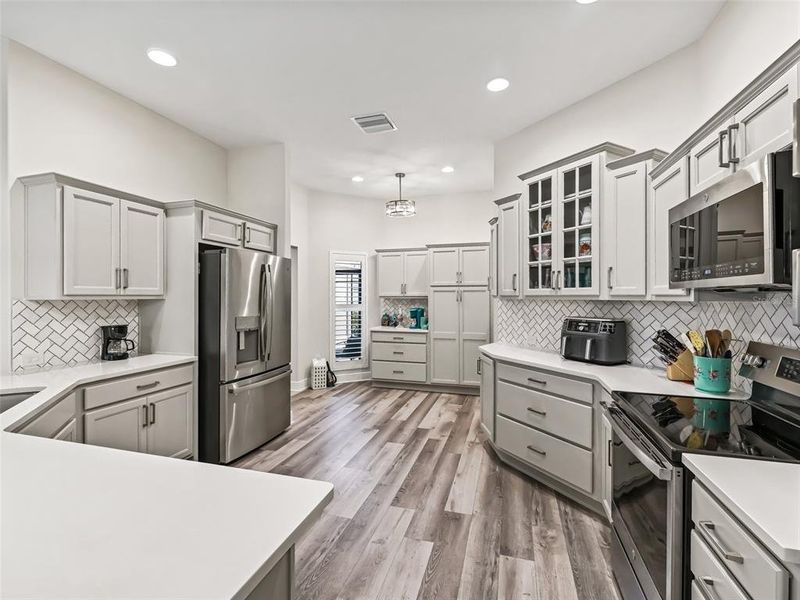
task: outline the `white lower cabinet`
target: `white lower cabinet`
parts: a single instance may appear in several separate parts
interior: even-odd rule
[[[431,357],[431,383],[457,385],[479,386],[481,382],[478,370],[479,347],[489,342],[489,293],[486,287],[475,288],[445,287],[430,289]]]
[[[187,457],[192,454],[193,404],[193,389],[191,385],[181,387],[155,394],[147,397],[149,412],[148,424],[146,428],[146,451],[151,454],[181,458]]]
[[[601,435],[602,461],[601,471],[602,475],[602,502],[604,511],[609,522],[612,522],[613,487],[613,430],[611,422],[607,413],[604,409],[601,413],[600,434]]]
[[[427,334],[424,330],[413,333],[402,332],[395,334],[393,332],[373,331],[371,335],[370,355],[371,359],[371,374],[373,379],[423,384],[427,382],[427,361],[428,355]]]
[[[148,413],[146,398],[136,398],[88,411],[84,415],[84,437],[87,444],[140,452],[146,452],[146,432]]]
[[[76,442],[80,441],[77,423],[77,419],[73,418],[59,431],[52,438],[58,440]]]

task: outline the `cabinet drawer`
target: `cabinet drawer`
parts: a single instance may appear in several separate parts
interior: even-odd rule
[[[57,402],[29,423],[22,427],[18,432],[23,434],[41,437],[54,437],[68,422],[76,417],[76,395],[74,392],[69,394]]]
[[[588,493],[592,493],[592,453],[574,445],[510,420],[497,414],[496,421],[496,442],[499,447],[526,462]]]
[[[593,388],[592,384],[567,378],[528,368],[499,363],[497,369],[497,375],[498,379],[535,389],[589,403],[593,401]]]
[[[420,344],[425,344],[427,341],[427,334],[423,333],[381,332],[372,332],[372,342],[394,342]]]
[[[497,411],[501,414],[588,448],[592,447],[592,406],[567,400],[501,381],[496,385]]]
[[[88,410],[130,398],[144,395],[191,382],[193,381],[193,364],[157,371],[148,372],[140,375],[118,379],[85,387],[84,392],[84,408]]]
[[[692,485],[692,519],[696,527],[709,541],[709,545],[720,560],[751,597],[766,600],[785,600],[788,596],[789,577],[787,572],[735,518],[698,482],[694,481]],[[725,552],[730,554],[727,558]]]
[[[374,342],[372,345],[372,356],[374,360],[418,363],[425,363],[427,356],[427,346],[423,344],[395,343],[380,342]]]
[[[372,377],[375,379],[382,379],[404,381],[425,383],[427,377],[426,364],[374,360],[372,363]]]
[[[747,596],[714,555],[709,547],[696,531],[691,532],[691,570],[694,577],[693,585],[701,591],[699,597],[709,596],[715,600],[749,600]],[[762,600],[767,600],[767,597],[753,596]],[[693,598],[695,597],[693,589]]]

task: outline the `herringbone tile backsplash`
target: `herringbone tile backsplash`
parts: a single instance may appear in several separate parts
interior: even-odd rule
[[[426,316],[428,313],[428,298],[423,298],[381,297],[381,309],[380,316],[387,312],[390,315],[395,314],[399,317],[404,316],[407,322],[410,322],[409,312],[412,307],[424,307]]]
[[[693,303],[667,302],[628,302],[612,301],[519,299],[495,298],[495,341],[538,349],[559,351],[561,321],[567,316],[616,318],[626,320],[628,332],[628,358],[634,364],[664,368],[652,349],[651,339],[659,329],[667,329],[674,334],[691,329],[731,329],[734,337],[745,341],[753,340],[800,348],[800,329],[792,323],[790,312],[790,294],[768,294],[763,301],[704,301]]]
[[[112,324],[129,324],[129,337],[138,345],[138,331],[139,325],[138,302],[134,300],[33,301],[15,300],[12,304],[12,368],[16,373],[44,368],[72,365],[100,360],[102,341],[99,325]],[[35,364],[25,366],[27,356],[38,353],[43,358]]]

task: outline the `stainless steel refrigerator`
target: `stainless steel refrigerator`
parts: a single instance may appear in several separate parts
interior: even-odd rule
[[[291,259],[248,250],[227,248],[201,251],[199,283],[199,458],[203,462],[228,463],[272,439],[290,425],[291,285]]]

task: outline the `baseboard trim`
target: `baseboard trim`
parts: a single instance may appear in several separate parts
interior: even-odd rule
[[[367,381],[371,380],[371,373],[368,371],[348,372],[347,371],[343,372],[337,372],[336,375],[337,379],[337,383],[342,383],[363,381]]]
[[[309,388],[309,380],[307,377],[306,379],[294,381],[291,381],[291,385],[290,389],[291,393],[298,393],[304,391]]]
[[[459,386],[436,384],[430,384],[412,383],[400,381],[380,380],[373,379],[372,382],[373,387],[392,389],[400,389],[438,393],[443,393],[459,395],[464,395],[479,396],[479,387],[469,386]]]

